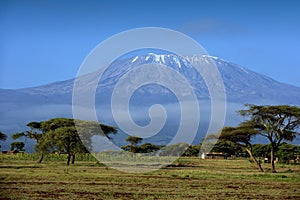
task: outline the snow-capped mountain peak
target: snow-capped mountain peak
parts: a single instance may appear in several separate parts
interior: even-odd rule
[[[227,120],[232,124],[240,122],[235,111],[241,108],[243,104],[247,103],[264,104],[281,104],[300,105],[300,88],[298,87],[278,82],[266,76],[254,72],[248,69],[224,60],[220,58],[206,55],[200,56],[180,56],[173,54],[158,54],[150,53],[148,54],[135,56],[131,58],[125,58],[117,60],[111,64],[103,74],[99,82],[95,96],[96,106],[109,105],[112,92],[117,82],[128,73],[137,68],[145,64],[162,64],[173,69],[186,78],[200,101],[209,102],[210,96],[203,78],[194,67],[192,63],[196,62],[205,64],[215,64],[220,73],[225,87],[227,99]],[[72,117],[72,96],[74,79],[58,82],[36,87],[13,90],[8,90],[0,89],[0,130],[9,133],[23,131],[26,124],[31,121],[38,121],[48,119],[54,117]],[[174,96],[166,88],[153,85],[148,85],[147,87],[139,88],[138,92],[134,94],[135,102],[138,106],[145,105],[150,105],[148,101],[169,103],[170,97],[174,100]],[[95,72],[79,78],[83,90],[90,87],[90,84],[95,82],[99,76],[99,72]],[[159,77],[165,78],[174,83],[174,85],[178,84],[178,80],[160,72],[153,70],[152,73]],[[106,112],[100,116],[102,121],[109,124],[114,124],[111,119],[111,115]],[[134,84],[136,80],[142,81],[140,77],[136,76],[128,82]],[[168,130],[172,130],[174,123],[172,122]],[[146,119],[135,118],[140,122]],[[209,103],[202,106],[209,107]],[[138,112],[137,116],[141,116]],[[140,111],[140,109],[135,110]]]

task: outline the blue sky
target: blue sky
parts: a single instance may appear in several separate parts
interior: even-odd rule
[[[75,77],[81,63],[91,50],[102,41],[119,32],[134,28],[151,26],[168,28],[180,31],[195,39],[207,50],[210,55],[217,56],[243,66],[254,71],[267,75],[282,82],[300,86],[300,1],[187,1],[118,1],[114,0],[100,1],[71,1],[57,0],[31,1],[1,0],[0,7],[0,88],[12,89],[36,86]]]

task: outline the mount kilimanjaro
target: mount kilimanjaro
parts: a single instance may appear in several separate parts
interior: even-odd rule
[[[24,130],[27,123],[31,121],[41,121],[56,117],[72,117],[72,99],[73,87],[75,79],[63,81],[35,87],[12,90],[6,89],[0,89],[0,130],[9,134]],[[227,108],[225,125],[234,125],[238,123],[242,120],[235,111],[242,108],[245,103],[261,104],[277,104],[300,105],[300,88],[295,86],[279,82],[268,77],[257,73],[235,64],[216,57],[208,56],[197,56],[192,59],[196,59],[199,63],[213,63],[217,66],[224,84],[227,98]],[[196,95],[200,102],[201,118],[199,133],[196,138],[196,143],[204,136],[200,134],[208,128],[206,124],[209,119],[210,113],[209,109],[205,109],[210,106],[210,95],[204,80],[192,65],[188,57],[184,57],[171,54],[156,54],[150,53],[145,55],[140,55],[130,58],[125,58],[114,61],[102,75],[95,95],[97,116],[100,121],[111,125],[116,125],[110,110],[110,100],[113,89],[117,82],[127,73],[141,65],[146,64],[162,64],[170,67],[187,78]],[[166,88],[155,84],[149,84],[138,89],[133,95],[131,99],[130,110],[133,120],[140,125],[145,125],[149,123],[148,108],[154,103],[158,103],[168,105],[166,110],[171,113],[169,122],[167,121],[166,126],[156,138],[149,138],[149,141],[157,141],[161,143],[170,139],[173,135],[166,132],[174,132],[178,126],[178,121],[181,117],[172,117],[181,112],[176,103],[176,98],[172,92]],[[98,71],[84,76],[81,81],[82,89],[89,87],[89,83],[94,80],[99,76]],[[3,149],[7,148],[11,140],[8,140],[2,148]],[[170,78],[170,81],[174,81],[174,85],[178,84],[178,80]],[[166,75],[153,71],[158,76],[164,77]],[[117,137],[125,138],[126,134],[122,133]],[[135,80],[129,80],[134,83]],[[114,139],[119,141],[122,139]]]

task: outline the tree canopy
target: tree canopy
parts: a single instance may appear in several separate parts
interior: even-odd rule
[[[271,148],[271,160],[272,172],[276,172],[275,167],[274,160],[274,155],[278,148],[280,144],[284,141],[292,141],[296,136],[300,134],[299,130],[300,124],[300,108],[295,106],[284,105],[272,106],[267,106],[253,105],[247,104],[248,109],[239,111],[240,115],[245,116],[250,118],[246,123],[250,123],[256,128],[254,129],[258,130],[260,135],[267,138],[270,142]]]
[[[30,130],[22,132],[19,132],[12,135],[12,138],[15,140],[20,138],[23,137],[35,140],[37,142],[39,142],[40,137],[41,138],[43,131],[41,128],[41,123],[39,122],[31,122],[26,125],[26,126],[30,128]]]
[[[124,146],[120,147],[124,150],[129,151],[135,153],[141,152],[140,151],[140,150],[137,146],[137,144],[141,143],[143,139],[144,138],[133,136],[128,136],[126,139],[126,141],[130,143],[129,145]]]
[[[46,135],[42,137],[42,141],[37,148],[38,149],[52,151],[57,151],[60,153],[64,152],[68,154],[67,165],[69,165],[72,157],[72,163],[73,165],[75,161],[75,157],[76,153],[84,152],[88,152],[87,151],[84,145],[80,139],[76,129],[75,126],[68,126],[70,127],[64,126],[66,127],[60,127],[53,130],[50,130]]]
[[[79,152],[85,152],[92,149],[92,143],[91,138],[95,135],[100,135],[109,137],[110,134],[116,134],[118,130],[114,127],[102,124],[92,121],[76,120],[68,118],[54,118],[49,120],[40,122],[31,122],[26,125],[30,128],[30,130],[14,134],[12,139],[17,139],[23,137],[31,139],[34,139],[37,143],[34,149],[41,154],[40,162],[42,161],[44,154],[49,153],[53,151],[64,152],[68,154],[67,164],[69,164],[72,157],[72,165],[75,159],[75,154]]]
[[[24,146],[25,146],[24,142],[12,142],[10,146],[10,150],[12,151],[16,150],[14,151],[24,151]]]
[[[263,173],[263,170],[259,162],[253,155],[252,151],[252,147],[251,140],[253,137],[259,133],[259,131],[255,129],[253,123],[249,122],[245,122],[238,125],[240,126],[234,127],[224,127],[219,134],[216,134],[208,136],[208,139],[217,139],[221,141],[229,141],[244,148],[248,153],[251,158],[254,162],[259,170]]]
[[[4,133],[0,131],[0,140],[5,141],[7,138],[6,134],[4,134]]]
[[[143,138],[134,136],[130,136],[126,138],[126,141],[131,143],[131,145],[135,146],[143,140]]]

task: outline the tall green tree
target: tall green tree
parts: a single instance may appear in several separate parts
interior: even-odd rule
[[[47,121],[41,122],[41,126],[43,130],[46,134],[42,137],[42,141],[36,148],[37,151],[48,152],[54,151],[65,152],[68,154],[67,165],[71,163],[74,164],[75,160],[75,155],[80,152],[86,152],[92,150],[92,137],[96,135],[106,136],[109,137],[109,135],[117,133],[117,129],[114,127],[102,124],[92,121],[76,120],[68,118],[55,118]]]
[[[228,141],[240,146],[241,147],[245,149],[253,161],[256,165],[257,168],[262,172],[263,172],[263,170],[259,161],[255,158],[253,154],[252,149],[251,139],[256,135],[260,132],[259,131],[255,129],[252,123],[246,122],[248,123],[243,123],[236,127],[225,127],[222,129],[220,134],[216,134],[208,136],[207,138],[210,139],[217,139],[220,141]]]
[[[78,135],[75,126],[71,126],[67,127],[60,127],[50,131],[42,138],[41,148],[49,149],[67,153],[68,157],[67,158],[67,165],[71,164],[70,163],[70,161],[73,165],[75,161],[75,155],[78,153],[83,152],[87,152],[87,151],[84,145]]]
[[[30,127],[30,130],[14,134],[12,139],[17,139],[23,137],[35,140],[36,142],[35,150],[40,153],[41,156],[38,162],[42,162],[44,155],[53,151],[65,152],[69,152],[70,158],[68,158],[68,165],[71,159],[74,164],[76,153],[84,150],[86,151],[92,149],[92,145],[91,138],[95,135],[108,136],[117,133],[117,129],[114,127],[102,124],[100,124],[97,122],[80,120],[76,120],[68,118],[54,118],[49,120],[40,122],[31,122],[26,126]],[[80,134],[76,131],[78,130]]]
[[[239,111],[240,115],[244,116],[249,117],[249,123],[252,123],[259,132],[259,134],[268,139],[270,143],[271,149],[270,155],[271,157],[271,166],[272,172],[276,173],[275,164],[275,153],[278,149],[279,145],[284,141],[292,141],[296,136],[300,134],[299,132],[300,122],[300,107],[286,105],[272,106],[247,105],[246,105],[249,109],[241,110]]]

